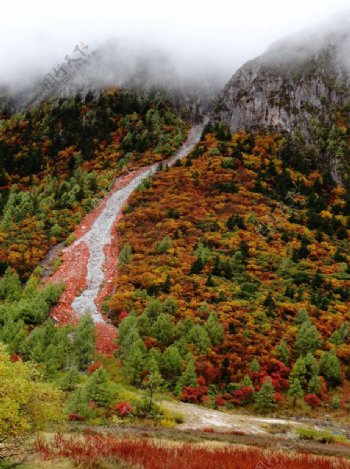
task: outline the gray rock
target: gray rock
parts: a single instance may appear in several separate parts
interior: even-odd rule
[[[264,128],[276,131],[293,133],[297,129],[301,130],[307,135],[311,118],[316,115],[323,121],[327,121],[333,110],[349,101],[349,85],[350,67],[346,52],[350,50],[350,22],[346,21],[334,32],[334,25],[326,31],[317,31],[288,38],[272,46],[266,53],[242,66],[229,81],[220,95],[213,112],[214,120],[224,120],[233,132],[240,130],[254,130],[258,128]]]

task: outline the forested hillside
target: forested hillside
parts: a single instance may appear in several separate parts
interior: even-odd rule
[[[169,156],[185,140],[186,126],[176,115],[174,110],[160,92],[147,97],[135,91],[108,90],[95,97],[93,93],[89,93],[83,98],[79,95],[35,107],[10,117],[4,108],[0,117],[0,182],[1,190],[0,207],[1,211],[0,232],[0,274],[4,273],[9,266],[14,268],[21,278],[27,278],[52,246],[67,238],[85,214],[91,210],[110,187],[115,177],[128,170],[159,161]]]
[[[0,117],[0,340],[6,347],[1,346],[1,363],[0,432],[1,438],[0,461],[10,459],[16,462],[28,456],[27,442],[34,432],[65,421],[112,417],[118,415],[117,404],[124,401],[119,392],[124,388],[116,386],[118,371],[115,360],[100,356],[97,351],[100,339],[90,314],[77,318],[68,325],[57,325],[50,315],[53,307],[59,302],[65,283],[58,284],[44,283],[40,263],[51,248],[62,242],[68,245],[75,240],[71,234],[87,213],[91,212],[108,192],[119,175],[126,175],[132,170],[162,161],[172,155],[186,137],[189,126],[177,116],[175,111],[161,92],[146,96],[136,91],[107,90],[98,95],[92,93],[45,103],[12,116],[3,107]],[[57,258],[53,268],[57,270],[61,261]],[[105,360],[105,367],[111,370],[111,378],[100,360]]]
[[[113,320],[119,328],[120,355],[128,378],[134,383],[141,384],[151,358],[169,387],[184,400],[202,402],[213,400],[219,405],[244,406],[254,402],[258,410],[271,410],[278,405],[284,408],[305,402],[312,407],[331,404],[335,408],[348,404],[348,381],[350,377],[350,333],[349,310],[350,273],[348,247],[350,204],[345,188],[336,184],[328,172],[322,173],[312,152],[277,135],[237,133],[233,135],[221,123],[215,127],[208,125],[198,146],[184,161],[155,175],[151,187],[132,194],[119,227],[122,248],[116,280],[116,292],[110,300]]]

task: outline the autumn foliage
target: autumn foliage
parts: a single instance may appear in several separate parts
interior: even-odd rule
[[[162,353],[173,341],[182,353],[188,336],[185,351],[194,355],[197,376],[204,378],[206,386],[217,384],[224,399],[236,405],[252,402],[265,380],[269,378],[276,393],[275,403],[290,402],[283,397],[289,392],[291,375],[295,377],[290,399],[295,403],[301,395],[316,394],[321,404],[326,402],[326,393],[341,383],[341,373],[348,369],[350,362],[350,328],[346,321],[350,303],[349,289],[350,281],[348,247],[349,231],[349,205],[345,189],[332,181],[310,162],[304,165],[292,162],[284,141],[278,136],[240,133],[223,137],[212,127],[193,151],[183,162],[155,175],[150,186],[134,193],[117,228],[121,245],[128,245],[132,253],[131,260],[119,266],[115,284],[116,290],[109,303],[115,324],[122,324],[121,317],[133,311],[139,318],[139,331],[147,348]],[[171,300],[177,304],[170,314],[151,317],[145,313],[153,301],[166,302]],[[189,402],[202,402],[202,397],[197,387],[191,385],[184,388],[182,398]],[[299,357],[305,361],[305,372],[292,371]],[[158,323],[168,331],[166,338],[158,332]],[[249,368],[254,359],[258,360],[259,370]],[[208,321],[214,314],[220,325]],[[246,375],[252,381],[245,385],[242,381]],[[312,407],[319,401],[307,398]]]
[[[83,438],[74,436],[66,437],[57,434],[52,445],[41,440],[37,442],[36,450],[44,460],[67,458],[80,467],[95,469],[104,461],[115,462],[124,462],[128,464],[146,469],[177,469],[184,467],[191,469],[230,469],[235,468],[254,469],[258,467],[282,467],[286,469],[303,469],[314,467],[321,469],[344,469],[350,467],[349,463],[345,460],[301,455],[295,455],[279,452],[266,451],[258,449],[227,446],[210,449],[189,444],[160,445],[147,439],[121,439],[108,435],[87,435]]]

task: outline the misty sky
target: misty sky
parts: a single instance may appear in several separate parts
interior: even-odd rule
[[[283,36],[317,24],[342,11],[350,8],[350,0],[295,0],[287,2],[282,0],[222,0],[202,1],[180,0],[174,1],[92,0],[60,0],[56,2],[36,0],[2,1],[0,12],[1,17],[0,40],[0,79],[21,80],[34,74],[48,72],[52,66],[63,61],[64,56],[70,53],[77,42],[82,41],[95,47],[111,38],[131,40],[140,45],[147,43],[163,48],[180,67],[207,67],[229,76],[243,63],[261,53],[274,41]]]

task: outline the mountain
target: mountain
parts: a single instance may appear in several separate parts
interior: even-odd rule
[[[246,63],[235,73],[226,85],[219,98],[215,113],[230,126],[231,131],[242,129],[270,128],[276,131],[294,132],[298,129],[307,133],[310,128],[310,119],[315,116],[327,122],[330,118],[332,112],[347,103],[349,99],[349,62],[345,53],[349,48],[350,34],[350,21],[346,20],[339,23],[309,32],[288,37],[274,44],[261,56]]]
[[[61,66],[48,68],[46,74],[38,75],[31,80],[25,80],[22,84],[0,85],[0,112],[11,114],[18,112],[29,107],[37,106],[48,100],[64,99],[68,97],[73,97],[77,94],[85,95],[92,92],[96,98],[101,91],[111,87],[132,90],[142,94],[147,97],[160,90],[167,95],[168,99],[183,117],[196,122],[200,122],[208,111],[213,97],[219,92],[223,85],[221,74],[215,74],[204,70],[200,73],[195,73],[176,66],[171,58],[162,50],[145,45],[135,44],[121,40],[109,40],[95,49],[85,44],[78,44],[76,53],[71,54],[70,61],[64,60]]]
[[[77,74],[48,89],[40,78],[29,89],[0,89],[0,198],[0,360],[5,377],[0,394],[0,435],[5,427],[15,443],[54,422],[58,413],[63,421],[114,428],[122,419],[131,426],[149,420],[171,427],[183,419],[170,413],[156,402],[163,391],[185,402],[205,404],[205,433],[211,433],[213,408],[322,418],[327,413],[338,422],[346,419],[350,404],[350,256],[350,144],[349,70],[345,53],[350,37],[345,21],[338,27],[285,39],[271,47],[265,54],[243,66],[231,79],[215,103],[211,121],[204,120],[217,86],[201,76],[190,78],[180,74],[162,54],[131,54],[112,43],[100,48]],[[37,386],[43,403],[52,405],[52,410],[31,405]],[[17,427],[33,413],[43,417],[36,424]],[[37,443],[37,449],[49,454],[43,439]],[[0,460],[10,449],[0,445]],[[237,467],[233,464],[217,464],[212,467]],[[321,433],[322,442],[334,437]],[[280,425],[270,429],[282,434]],[[53,440],[59,445],[65,442],[59,437]]]

